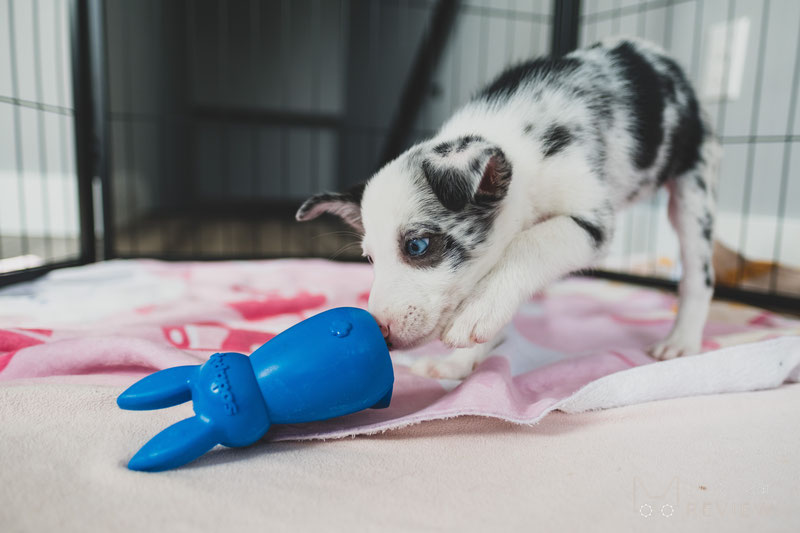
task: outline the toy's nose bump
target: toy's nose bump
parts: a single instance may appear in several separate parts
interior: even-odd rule
[[[331,334],[335,336],[340,338],[348,336],[352,328],[352,324],[349,322],[341,320],[337,320],[332,322],[330,328]]]

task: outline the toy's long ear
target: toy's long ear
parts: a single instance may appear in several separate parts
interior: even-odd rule
[[[144,445],[129,461],[128,466],[131,470],[156,472],[174,468],[185,464],[199,457],[218,444],[219,440],[210,421],[205,421],[196,416],[185,419],[170,426],[160,432]]]
[[[433,148],[430,155],[422,162],[422,170],[429,185],[443,206],[452,211],[461,211],[469,203],[489,202],[503,198],[507,192],[511,179],[511,166],[501,149],[476,136],[467,136],[448,142],[441,143]]]
[[[117,403],[120,408],[130,410],[143,410],[158,409],[173,406],[191,400],[190,379],[196,375],[199,367],[194,365],[169,368],[159,371],[139,380],[123,392],[117,399]]]
[[[296,220],[305,221],[314,219],[326,212],[337,216],[361,233],[364,232],[361,216],[361,201],[366,184],[360,184],[343,193],[324,193],[313,196],[305,201],[296,213]]]

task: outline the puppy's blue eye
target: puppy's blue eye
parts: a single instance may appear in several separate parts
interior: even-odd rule
[[[424,254],[427,250],[429,245],[429,238],[415,238],[406,241],[406,252],[411,256],[420,256]]]

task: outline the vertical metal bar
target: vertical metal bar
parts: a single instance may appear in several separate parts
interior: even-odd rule
[[[187,60],[190,64],[188,77],[189,81],[187,85],[191,88],[193,75],[198,67],[196,59],[196,45],[198,41],[198,24],[195,0],[184,0],[184,6],[186,14]],[[184,186],[185,191],[188,196],[191,209],[188,217],[193,223],[195,230],[190,232],[190,250],[192,255],[196,257],[201,248],[202,227],[195,208],[196,198],[192,185],[193,179],[187,175]],[[192,162],[191,170],[195,166],[197,155],[197,119],[191,116],[187,147],[187,151]]]
[[[40,108],[36,110],[37,119],[38,149],[39,159],[39,171],[42,187],[42,202],[44,241],[44,252],[47,261],[53,260],[52,239],[52,229],[50,221],[49,196],[49,190],[50,178],[48,170],[47,151],[47,139],[45,133],[45,111]],[[35,87],[37,103],[44,104],[41,57],[40,28],[39,0],[33,0],[31,5],[33,26]]]
[[[439,0],[436,4],[430,25],[419,45],[414,61],[393,119],[382,152],[380,164],[390,161],[402,151],[408,141],[430,85],[431,76],[438,63],[453,26],[458,13],[459,0]]]
[[[30,252],[27,226],[24,169],[24,159],[22,145],[21,122],[20,106],[18,102],[12,106],[14,119],[15,157],[15,162],[17,177],[20,220],[20,231],[21,255],[26,255]],[[15,0],[8,0],[9,36],[9,44],[11,67],[11,74],[12,96],[16,101],[19,97],[19,84],[18,77],[14,7]]]
[[[379,69],[379,58],[380,12],[381,2],[369,2],[369,29],[367,45],[369,49],[367,71],[370,74],[368,80],[374,83],[379,80],[382,74]],[[379,91],[368,91],[366,98],[368,101],[367,108],[371,112],[366,116],[373,117],[377,117],[381,102]],[[376,162],[372,157],[371,149],[367,148],[363,152],[362,156],[367,163],[360,168],[367,168],[374,167]],[[382,126],[381,122],[373,120],[369,120],[368,127],[372,129],[376,133]],[[378,167],[384,163],[378,162]]]
[[[488,72],[488,22],[489,16],[485,14],[481,15],[478,33],[479,50],[478,48],[478,81],[480,85],[487,83]]]
[[[350,96],[354,91],[354,79],[357,66],[354,60],[356,45],[356,31],[350,31],[350,21],[352,10],[352,1],[340,0],[339,26],[340,50],[342,61],[342,69],[344,81],[342,85],[342,124],[338,136],[338,154],[336,184],[338,189],[352,184],[349,166],[351,160],[350,155],[353,151],[354,141],[354,122],[353,117],[354,99]]]
[[[643,38],[646,31],[646,14],[645,12],[647,7],[645,3],[639,3],[637,7],[637,36]]]
[[[412,0],[402,0],[402,9],[400,19],[400,30],[396,39],[398,49],[399,47],[398,57],[403,57],[405,52],[414,42],[415,34],[414,30],[417,26],[412,15]],[[428,127],[431,117],[430,107],[431,101],[429,91],[421,102],[418,114],[418,120],[414,120],[413,129],[409,134],[410,143],[413,144],[418,137],[417,129]],[[415,12],[427,12],[432,6],[433,2],[423,4],[414,6]],[[384,162],[379,159],[381,154],[376,154],[375,158],[380,166]],[[381,133],[386,133],[388,129],[382,128]],[[376,138],[379,129],[376,129]],[[383,140],[385,144],[385,137]]]
[[[674,5],[673,0],[669,0],[665,8],[665,26],[664,47],[666,50],[670,50],[672,46],[672,40],[674,13]]]
[[[790,164],[793,144],[790,138],[794,131],[795,118],[800,90],[800,37],[799,35],[795,52],[795,62],[786,131],[787,139],[785,143],[782,165],[781,181],[777,216],[778,220],[776,233],[774,241],[772,266],[770,274],[769,292],[773,294],[777,293],[777,278],[779,259],[782,243],[787,200]]]
[[[249,28],[250,34],[249,44],[250,52],[249,56],[251,81],[255,85],[258,76],[257,59],[260,55],[261,43],[261,13],[259,0],[250,0],[249,6],[250,24]],[[259,146],[260,148],[260,126],[256,124],[251,129],[251,193],[251,197],[260,199],[259,180],[261,176]],[[259,250],[261,239],[261,228],[262,220],[256,217],[255,223],[251,228],[251,238],[252,252],[254,256],[259,255]]]
[[[560,57],[577,48],[579,40],[580,20],[580,11],[581,9],[580,0],[553,0],[553,24],[551,38],[551,55],[554,57]]]
[[[280,45],[279,56],[281,60],[281,108],[286,110],[289,106],[288,86],[291,81],[287,66],[289,62],[290,50],[288,36],[291,31],[291,13],[289,0],[282,0],[280,18]],[[285,125],[281,127],[280,140],[280,183],[279,189],[282,200],[287,198],[289,194],[290,151],[290,133]],[[290,241],[285,221],[280,217],[279,226],[281,247],[280,254],[285,255],[287,250],[287,246]]]
[[[80,218],[81,263],[87,263],[96,261],[96,245],[94,231],[93,193],[92,189],[93,171],[93,103],[91,67],[91,56],[89,43],[88,0],[71,0],[71,43],[73,78],[73,92],[75,115],[75,130]]]
[[[505,17],[506,27],[505,60],[506,66],[510,63],[513,56],[513,52],[515,36],[515,24],[517,18]],[[516,9],[515,0],[510,0],[509,9],[513,14]]]
[[[166,84],[163,80],[167,79],[167,70],[166,53],[161,52],[156,60],[157,70],[157,79],[158,95],[156,99],[157,109],[156,126],[157,130],[156,135],[158,140],[156,148],[157,156],[155,183],[158,183],[163,195],[169,190],[165,184],[169,181],[165,170],[166,166],[165,146],[167,141],[167,136],[165,124],[167,109]],[[159,0],[149,0],[154,11],[153,16],[154,22],[153,26],[158,32],[155,38],[158,48],[166,48],[165,38],[166,34],[166,28],[164,12],[167,5]],[[162,254],[168,251],[166,234],[172,227],[165,223],[163,227],[151,224],[151,227],[158,236],[158,253]],[[155,199],[156,203],[160,200]]]
[[[612,35],[618,35],[620,30],[621,22],[621,0],[614,0],[612,7],[613,11],[612,20]]]
[[[650,276],[658,276],[659,243],[660,229],[660,213],[663,212],[659,209],[660,189],[657,189],[653,195],[650,204],[650,235],[648,241],[648,261],[651,263]],[[672,0],[669,0],[666,9],[665,31],[664,48],[669,51],[672,45],[672,38],[674,15],[674,5]]]
[[[730,67],[730,54],[732,38],[732,32],[726,32],[725,55],[725,67],[723,71],[723,76],[721,82],[721,88],[727,87]],[[726,117],[726,112],[727,100],[721,97],[719,105],[716,128],[718,137],[724,136],[724,129]],[[726,21],[731,21],[735,12],[736,0],[728,0],[728,8],[726,16]]]
[[[765,0],[762,14],[761,33],[759,37],[757,69],[752,105],[751,127],[750,134],[751,138],[748,144],[748,148],[745,175],[745,186],[743,194],[742,212],[743,216],[740,226],[737,273],[736,278],[737,286],[742,285],[744,270],[744,258],[750,210],[750,198],[752,187],[756,143],[751,139],[756,136],[761,99],[765,55],[770,4],[770,0]],[[727,87],[727,74],[723,82],[723,87]],[[727,37],[729,44],[732,39],[729,34]],[[722,128],[718,134],[723,135]],[[728,64],[726,72],[730,69]]]
[[[132,94],[133,88],[131,56],[130,48],[131,44],[131,16],[125,16],[122,26],[123,37],[122,42],[122,60],[124,64],[123,73],[124,83],[126,88],[124,101],[126,116],[121,119],[124,123],[125,181],[127,197],[126,202],[126,208],[128,219],[128,230],[130,241],[128,253],[140,253],[140,247],[141,229],[136,211],[138,207],[138,201],[134,178],[135,174],[136,149],[133,126],[133,101]]]
[[[219,29],[217,87],[219,101],[227,104],[222,97],[227,86],[226,82],[229,78],[229,73],[227,67],[229,56],[229,14],[227,0],[218,0],[218,19]],[[221,160],[222,174],[230,179],[230,136],[231,124],[225,120],[219,123],[221,130]],[[235,246],[235,233],[231,231],[226,240],[225,235],[225,225],[232,231],[232,221],[221,219],[217,223],[220,239],[219,253],[224,253],[225,243],[229,243],[228,248],[232,250]],[[230,191],[221,190],[218,194],[222,197],[230,195]],[[211,253],[210,249],[205,252]]]
[[[101,185],[101,195],[103,230],[103,259],[107,260],[113,258],[116,252],[112,197],[110,132],[109,105],[109,82],[108,67],[105,1],[101,0],[91,0],[89,6],[91,64],[93,85],[94,123],[95,131],[95,153],[96,157],[94,175],[99,178]]]
[[[261,198],[259,182],[262,176],[260,155],[261,135],[260,125],[254,125],[251,129],[251,197],[259,201]],[[261,245],[261,226],[263,222],[260,217],[254,217],[253,224],[251,227],[251,252],[253,256],[257,256],[261,255],[260,249]]]
[[[342,83],[343,92],[342,96],[343,102],[343,124],[338,133],[338,147],[337,151],[339,159],[337,166],[338,171],[335,177],[337,186],[344,185],[345,169],[348,162],[348,148],[352,146],[352,120],[348,111],[349,103],[347,82],[351,77],[350,70],[351,66],[349,58],[353,52],[348,50],[348,24],[351,2],[347,0],[339,0],[339,44],[342,60],[342,73],[346,83]],[[337,251],[348,242],[348,236],[337,232]],[[409,5],[406,4],[406,11]]]
[[[594,18],[587,16],[585,25],[586,29],[586,33],[587,37],[586,42],[589,46],[597,42],[597,19],[595,16]],[[555,26],[553,26],[552,31],[555,31]]]
[[[530,37],[528,45],[528,58],[533,53],[535,53],[537,57],[543,55],[542,51],[537,48],[541,40],[540,36],[542,23],[535,18],[530,20]],[[550,17],[551,22],[550,26],[552,31],[552,17]]]
[[[704,13],[703,0],[697,0],[695,4],[695,22],[692,46],[693,54],[692,53],[691,73],[691,78],[697,85],[699,82],[700,56],[702,45],[703,13]],[[716,133],[721,134],[721,132]]]
[[[464,19],[458,16],[453,28],[452,43],[451,52],[452,56],[451,67],[451,103],[449,112],[452,114],[461,104],[461,82],[460,78],[461,74],[461,64],[462,56],[460,52],[461,48],[458,41],[460,33],[458,21]]]
[[[312,68],[311,102],[314,112],[321,112],[320,85],[320,60],[319,56],[321,52],[320,41],[321,16],[319,0],[314,0],[311,5],[312,12],[311,16],[312,46],[313,63]],[[320,187],[319,155],[319,128],[311,130],[310,151],[310,169],[313,194],[319,192]],[[306,227],[306,235],[309,248],[307,252],[315,256],[319,256],[319,237],[312,234],[313,226],[309,223]]]
[[[63,55],[61,51],[62,40],[64,36],[62,32],[62,28],[64,21],[64,17],[62,9],[66,7],[63,2],[55,2],[56,15],[54,17],[55,55],[56,59],[55,63],[57,84],[57,95],[59,107],[64,108],[68,106],[66,100],[64,88],[64,78],[66,74],[64,69],[63,60]],[[60,169],[65,175],[71,175],[68,168],[67,149],[67,124],[68,118],[64,115],[59,115],[59,151]],[[62,227],[66,228],[70,226],[68,215],[72,208],[69,202],[69,194],[62,194],[62,200],[64,203],[64,216],[62,222]]]

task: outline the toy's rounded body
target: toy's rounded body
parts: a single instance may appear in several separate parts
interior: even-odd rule
[[[273,423],[298,423],[322,420],[351,413],[372,407],[387,407],[391,398],[394,376],[388,350],[377,323],[366,311],[355,308],[337,308],[318,314],[281,333],[248,357],[238,353],[220,353],[212,355],[204,365],[175,367],[157,372],[132,385],[117,400],[120,407],[126,409],[152,409],[170,406],[192,400],[196,416],[174,424],[151,439],[129,462],[129,469],[157,471],[177,467],[198,457],[216,445],[245,446],[257,441]]]
[[[385,341],[375,321],[366,311],[356,308],[338,308],[314,316],[297,324],[262,346],[251,355],[250,359],[272,423],[297,423],[328,419],[375,406],[388,405],[393,385],[393,370]]]

